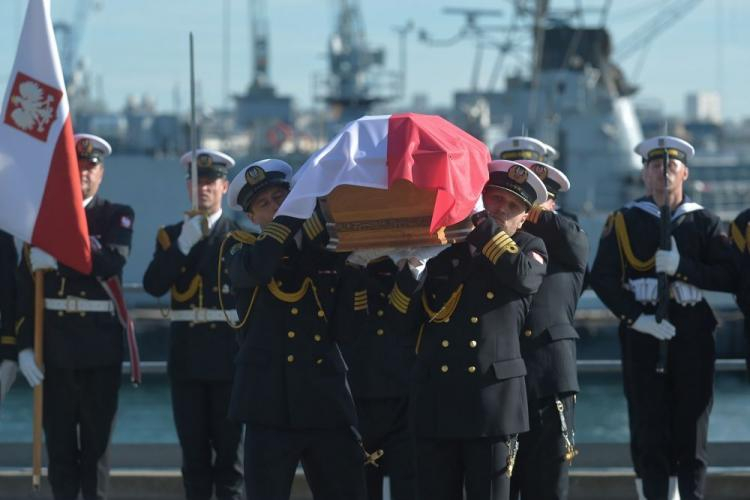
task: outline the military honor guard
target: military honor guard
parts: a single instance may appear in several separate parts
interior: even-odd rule
[[[131,207],[110,202],[96,195],[105,173],[103,159],[111,154],[111,146],[99,137],[88,134],[76,134],[75,139],[83,201],[91,243],[93,265],[91,274],[85,275],[57,262],[54,258],[37,248],[26,248],[19,275],[19,298],[20,316],[17,321],[19,369],[32,387],[44,380],[43,421],[48,458],[48,476],[55,499],[67,500],[77,498],[80,492],[85,500],[106,497],[108,474],[106,455],[118,402],[123,356],[124,335],[123,318],[117,318],[118,310],[103,282],[114,277],[120,279],[130,251],[134,217]],[[44,365],[42,371],[35,365],[33,348],[33,294],[32,273],[37,270],[48,270],[44,275]]]
[[[548,253],[547,271],[541,286],[535,295],[520,338],[522,355],[526,364],[526,384],[529,406],[530,431],[519,436],[519,449],[511,484],[511,498],[527,500],[568,499],[568,467],[576,453],[574,446],[574,413],[576,394],[579,390],[576,362],[576,342],[578,335],[573,325],[574,317],[581,292],[588,259],[588,238],[574,220],[557,211],[557,194],[570,190],[570,182],[563,172],[543,161],[551,149],[539,141],[526,137],[517,137],[495,147],[495,151],[502,159],[506,156],[528,158],[517,160],[536,174],[545,185],[548,195],[547,200],[541,200],[531,209],[522,230],[543,240]]]
[[[750,374],[750,208],[739,214],[733,221],[730,226],[730,236],[734,250],[736,277],[738,284],[736,291],[736,297],[737,303],[745,318],[744,327],[746,341],[746,367],[749,376]]]
[[[413,339],[418,326],[413,319],[411,298],[420,282],[413,276],[406,258],[399,262],[400,267],[387,255],[372,260],[363,267],[349,265],[345,272],[348,276],[342,281],[352,284],[341,287],[340,310],[338,315],[339,329],[347,338],[342,344],[343,353],[349,367],[348,378],[355,402],[365,450],[382,450],[383,454],[377,461],[377,466],[365,467],[368,500],[382,500],[384,476],[389,478],[390,497],[395,500],[411,500],[416,499],[413,437],[408,418],[410,376],[415,360]]]
[[[198,149],[195,154],[198,180],[197,203],[198,213],[190,213],[180,222],[161,228],[157,235],[154,255],[143,277],[143,286],[148,293],[158,297],[170,292],[170,333],[168,367],[174,421],[182,450],[182,474],[187,500],[208,500],[212,498],[239,500],[242,494],[241,425],[227,418],[234,372],[233,362],[238,350],[237,334],[226,321],[236,319],[225,259],[226,255],[221,253],[222,243],[229,232],[237,230],[236,224],[222,213],[222,200],[228,189],[227,173],[236,163],[231,157],[221,152],[209,149]],[[187,186],[190,194],[192,152],[188,152],[180,159],[187,172]],[[219,278],[218,269],[221,264],[224,271]]]
[[[327,237],[321,218],[316,214],[307,221],[275,214],[289,192],[291,167],[281,160],[267,159],[246,166],[230,184],[229,200],[232,207],[244,211],[251,222],[261,227],[262,231],[257,237],[244,237],[233,242],[229,251],[232,256],[230,277],[236,296],[242,341],[237,360],[230,412],[231,418],[245,423],[245,481],[247,498],[253,500],[288,500],[298,462],[302,464],[313,497],[330,500],[360,500],[365,498],[364,471],[365,455],[355,427],[357,422],[354,404],[346,379],[347,368],[337,341],[336,314],[342,257],[321,248]]]
[[[468,500],[509,499],[510,481],[518,447],[517,435],[529,429],[528,408],[524,376],[527,372],[521,353],[519,338],[534,294],[540,288],[547,264],[547,254],[543,240],[520,230],[534,204],[547,199],[547,192],[542,182],[531,170],[514,161],[498,160],[490,163],[489,180],[483,192],[485,211],[475,218],[476,227],[464,242],[452,245],[427,263],[426,279],[420,299],[423,323],[418,335],[412,397],[414,431],[416,435],[418,498],[456,500],[464,498]]]
[[[689,172],[687,164],[695,150],[689,143],[676,137],[660,136],[643,141],[634,149],[643,159],[642,177],[648,194],[609,215],[600,239],[598,251],[591,273],[591,285],[603,302],[619,319],[624,383],[630,421],[632,457],[638,480],[639,496],[650,500],[667,498],[670,493],[670,473],[676,473],[680,496],[683,500],[704,498],[707,457],[706,447],[709,416],[712,407],[715,348],[713,334],[717,321],[703,295],[703,290],[732,291],[732,278],[729,244],[718,217],[684,195],[683,186]]]
[[[4,231],[0,231],[0,283],[3,283],[0,287],[0,408],[4,398],[15,380],[18,370],[15,327],[16,307],[16,281],[15,276],[18,257],[13,237]]]

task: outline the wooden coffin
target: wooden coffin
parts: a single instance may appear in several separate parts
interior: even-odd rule
[[[407,181],[397,180],[389,190],[344,185],[338,186],[328,195],[320,200],[330,238],[328,249],[344,252],[361,249],[393,247],[414,247],[438,245],[462,241],[473,228],[470,218],[451,226],[441,228],[431,235],[429,231],[437,191],[420,189]]]

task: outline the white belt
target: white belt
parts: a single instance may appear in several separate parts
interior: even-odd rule
[[[215,309],[211,309],[195,308],[197,309],[185,310],[172,310],[169,317],[173,321],[187,321],[196,323],[215,322],[225,322],[227,315],[232,322],[237,322],[239,318],[235,309],[226,310],[226,317],[224,311]]]
[[[71,296],[64,299],[55,299],[45,298],[45,306],[46,310],[63,311],[70,313],[81,312],[114,312],[114,304],[109,300],[90,300]]]

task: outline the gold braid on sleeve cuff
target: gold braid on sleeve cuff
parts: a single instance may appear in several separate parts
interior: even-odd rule
[[[483,255],[494,264],[496,264],[499,258],[506,252],[515,254],[518,253],[519,249],[515,242],[504,231],[500,231],[485,244],[482,250]]]
[[[389,296],[389,300],[392,305],[396,308],[396,310],[405,315],[409,307],[410,301],[410,297],[403,293],[396,284]]]
[[[303,223],[303,228],[308,239],[313,240],[323,232],[324,227],[317,213],[313,213],[313,215]]]
[[[263,231],[258,238],[258,242],[266,238],[266,237],[270,237],[277,241],[278,243],[283,244],[290,234],[292,229],[282,224],[275,222],[271,222],[264,227]]]
[[[361,311],[367,309],[367,290],[354,291],[354,305],[353,307],[355,311]]]

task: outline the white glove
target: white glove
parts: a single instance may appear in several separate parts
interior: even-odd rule
[[[629,280],[629,286],[635,297],[635,300],[643,304],[656,304],[658,300],[658,282],[656,278],[640,278],[638,279],[633,279]]]
[[[406,261],[410,271],[415,279],[419,280],[422,274],[426,267],[427,259],[415,256],[411,256]]]
[[[671,250],[657,250],[655,257],[655,268],[657,273],[663,272],[670,276],[674,275],[679,265],[680,257],[675,239],[672,235],[671,240]]]
[[[20,370],[31,387],[34,387],[42,382],[44,378],[44,374],[36,364],[34,357],[34,351],[30,348],[26,348],[19,352],[18,357]]]
[[[180,234],[177,241],[179,249],[183,254],[187,255],[195,244],[203,238],[203,233],[202,229],[203,217],[202,215],[197,215],[185,220],[182,225]]]
[[[698,288],[690,284],[677,281],[671,284],[672,294],[676,302],[684,306],[693,306],[703,299],[702,291]]]
[[[0,401],[2,401],[15,380],[18,368],[18,364],[14,361],[10,360],[2,360],[0,363]]]
[[[631,328],[640,332],[648,334],[660,340],[668,340],[675,336],[675,327],[668,320],[662,320],[660,324],[656,322],[655,316],[641,314],[631,326]]]
[[[53,270],[58,268],[56,259],[42,250],[36,247],[31,247],[29,257],[32,271],[52,269]]]

